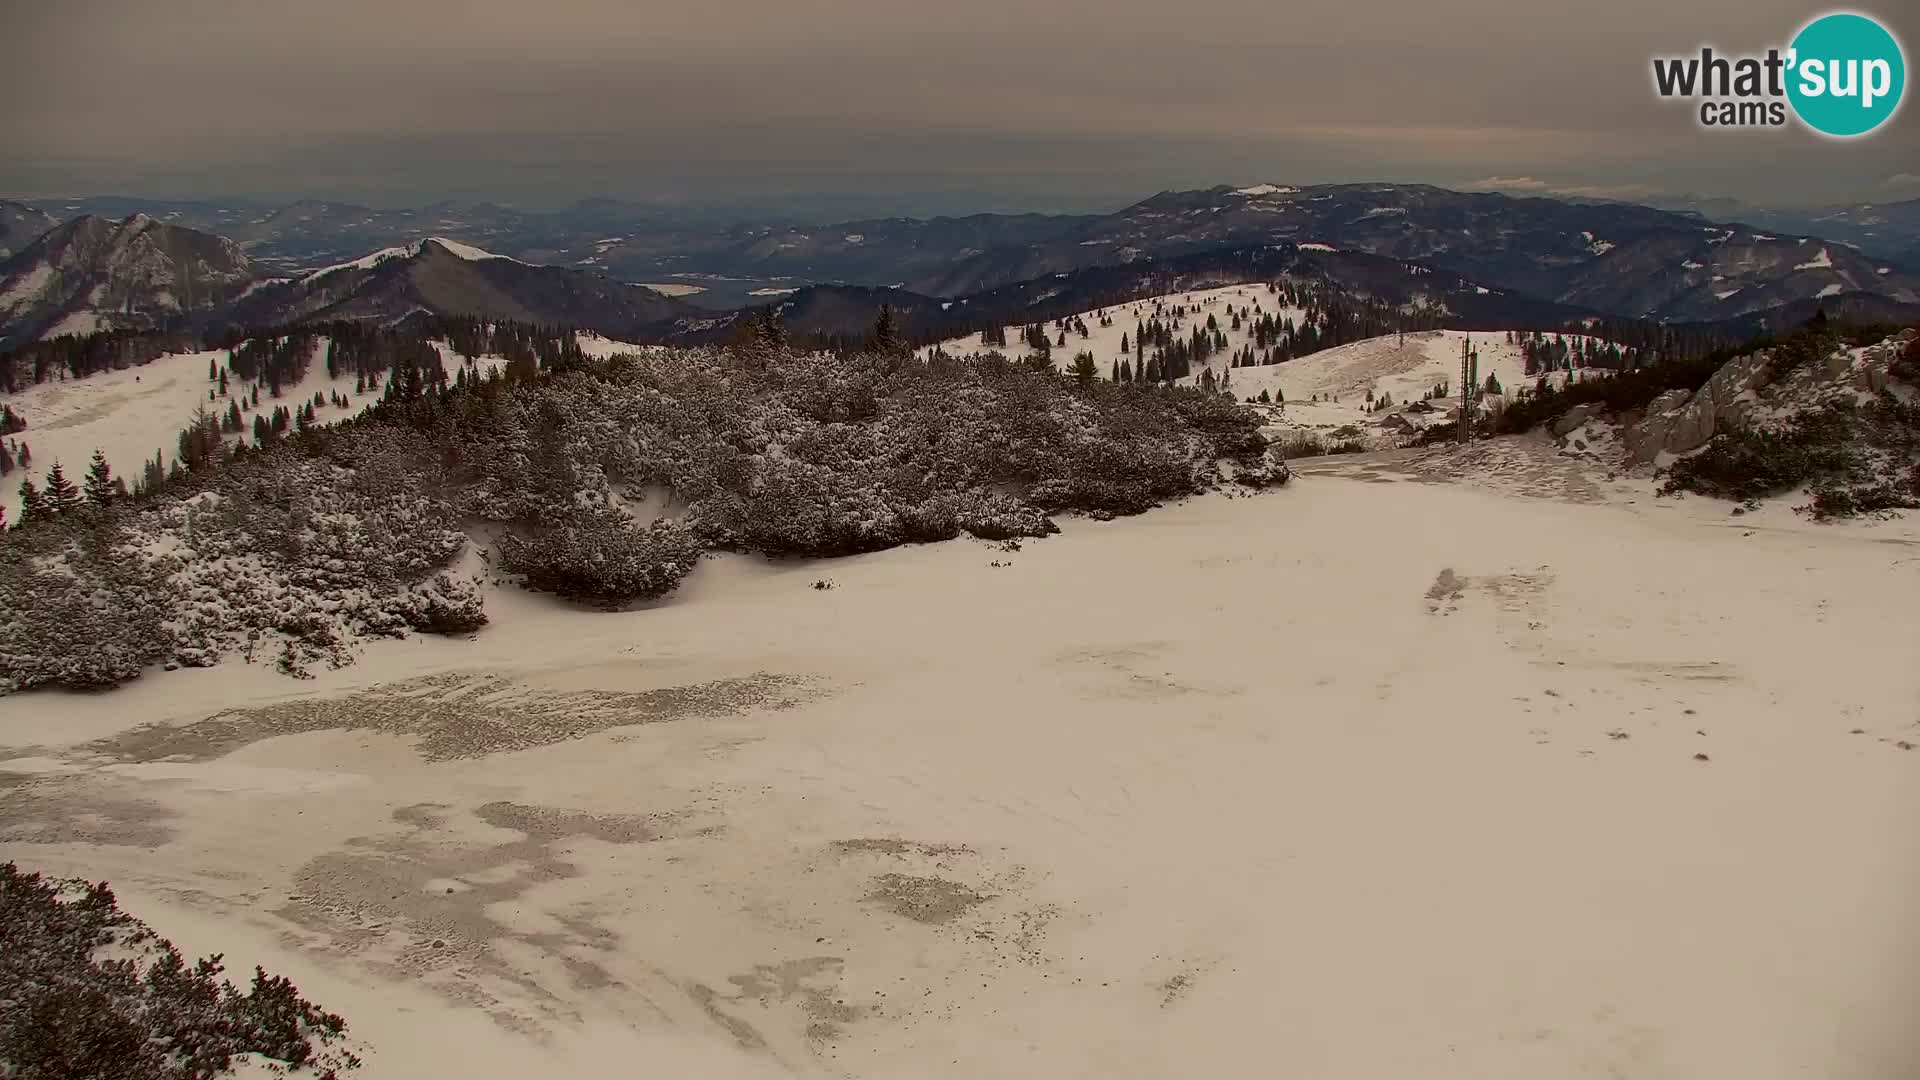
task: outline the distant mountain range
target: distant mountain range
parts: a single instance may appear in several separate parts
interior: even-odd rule
[[[53,336],[111,330],[177,329],[203,331],[229,326],[266,327],[316,320],[351,319],[401,320],[417,313],[473,316],[589,329],[617,337],[638,335],[695,313],[689,306],[654,291],[584,271],[528,264],[450,240],[430,238],[299,275],[274,275],[248,258],[233,240],[135,215],[117,221],[87,215],[62,224],[0,263],[0,347]]]
[[[1679,197],[1652,201],[1654,207],[1694,213],[1711,220],[1743,222],[1757,227],[1816,236],[1852,245],[1868,255],[1889,259],[1911,270],[1920,270],[1920,198],[1884,203],[1860,203],[1796,209],[1766,208],[1724,198]]]
[[[1306,188],[1271,185],[1164,193],[1043,242],[974,255],[910,286],[927,294],[950,295],[1091,265],[1117,264],[1220,247],[1282,240],[1421,262],[1515,293],[1621,316],[1711,322],[1819,295],[1863,290],[1905,302],[1920,302],[1920,277],[1842,245],[1734,225],[1718,226],[1689,215],[1624,204],[1576,204],[1553,199],[1465,193],[1417,185],[1334,185]]]
[[[842,333],[855,308],[870,315],[884,292],[905,315],[937,311],[950,323],[1063,275],[1112,270],[1120,280],[1198,263],[1246,261],[1241,250],[1280,249],[1316,274],[1355,273],[1375,295],[1441,294],[1454,315],[1590,314],[1691,323],[1765,324],[1769,312],[1824,302],[1894,312],[1920,303],[1920,276],[1898,260],[1873,257],[1848,243],[1764,225],[1715,223],[1689,209],[1465,192],[1406,184],[1260,185],[1164,193],[1106,215],[1009,215],[857,221],[825,226],[712,222],[640,204],[604,200],[541,214],[490,204],[451,204],[397,211],[311,201],[274,209],[209,203],[160,204],[116,220],[85,214],[56,225],[0,262],[0,346],[63,332],[150,326],[270,325],[320,317],[402,318],[412,313],[470,314],[574,325],[628,338],[710,334],[740,308],[778,302],[801,317],[817,308],[823,332]],[[1920,247],[1920,202],[1826,214],[1832,228]],[[0,202],[4,237],[31,230],[74,208],[125,209],[139,200],[87,199],[40,207]],[[1440,291],[1417,278],[1425,273],[1457,283]]]
[[[1654,317],[1723,317],[1781,301],[1750,274],[1725,272],[1746,262],[1744,238],[1755,233],[1795,240],[1810,235],[1857,248],[1872,272],[1920,273],[1920,200],[1787,211],[1722,200],[1676,197],[1653,207],[1580,198],[1522,198],[1401,184],[1266,185],[1164,193],[1113,213],[1096,215],[986,214],[963,217],[869,219],[821,225],[765,219],[743,220],[618,200],[589,200],[559,211],[539,212],[487,203],[442,203],[419,208],[385,209],[310,200],[279,207],[101,197],[35,204],[54,217],[88,213],[119,218],[133,213],[233,238],[263,268],[283,274],[338,263],[372,251],[440,235],[531,263],[601,271],[618,280],[662,287],[701,307],[724,310],[817,283],[907,287],[931,295],[953,296],[1038,273],[1187,253],[1200,247],[1284,241],[1321,243],[1394,257],[1418,257],[1501,286],[1539,292],[1547,284],[1575,303],[1589,298]],[[1705,273],[1667,274],[1651,289],[1609,291],[1608,278],[1637,260],[1630,252],[1610,263],[1596,260],[1654,236],[1661,239],[1643,265],[1685,248],[1673,265],[1699,261]],[[1720,222],[1739,223],[1732,248],[1710,264],[1693,229]],[[1811,286],[1815,292],[1867,269],[1855,265]]]

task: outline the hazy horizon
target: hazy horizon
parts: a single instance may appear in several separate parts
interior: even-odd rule
[[[1283,9],[1236,0],[1197,0],[1175,12],[1136,0],[1114,0],[1089,15],[1066,3],[986,0],[960,8],[908,9],[888,0],[825,0],[806,7],[745,0],[673,7],[579,0],[532,6],[506,0],[424,0],[404,5],[355,0],[299,10],[222,0],[153,5],[121,0],[75,0],[14,12],[0,51],[0,89],[22,104],[0,120],[0,189],[30,197],[91,195],[284,202],[306,197],[392,208],[458,199],[551,208],[591,197],[848,217],[1011,211],[1109,211],[1160,191],[1245,183],[1418,182],[1453,188],[1655,201],[1686,195],[1786,207],[1920,198],[1920,141],[1911,109],[1869,139],[1838,144],[1798,130],[1708,132],[1694,126],[1686,105],[1655,99],[1648,61],[1710,43],[1735,52],[1779,44],[1810,12],[1784,0],[1673,5],[1633,0],[1601,19],[1577,19],[1510,0],[1474,0],[1442,10],[1396,1],[1315,0]]]
[[[1598,185],[1557,185],[1530,177],[1495,177],[1460,184],[1415,177],[1367,176],[1304,182],[1294,178],[1234,176],[1188,186],[1164,187],[1101,199],[1082,199],[1041,193],[1025,200],[1016,195],[981,196],[923,191],[865,193],[828,191],[789,195],[688,198],[620,192],[525,198],[492,197],[477,189],[395,190],[373,195],[343,195],[314,190],[241,192],[120,189],[45,191],[0,190],[0,200],[24,203],[59,216],[60,204],[88,200],[125,200],[130,203],[193,204],[272,211],[305,201],[361,206],[380,211],[420,209],[444,203],[468,206],[489,204],[532,214],[554,214],[597,201],[649,206],[688,220],[752,220],[828,223],[901,217],[925,218],[996,214],[1098,215],[1115,212],[1162,193],[1268,183],[1298,185],[1424,185],[1465,192],[1572,200],[1611,201],[1661,207],[1728,202],[1750,209],[1774,211],[1808,210],[1852,203],[1894,203],[1920,200],[1920,190],[1881,197],[1816,203],[1766,202],[1703,191],[1613,193]]]

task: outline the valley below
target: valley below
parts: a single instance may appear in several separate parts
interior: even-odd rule
[[[1296,461],[1294,482],[1259,494],[1208,493],[1137,518],[1063,520],[1060,536],[1005,544],[964,538],[821,562],[711,554],[671,597],[624,613],[591,613],[509,587],[487,594],[494,623],[467,641],[415,636],[295,683],[260,662],[151,674],[111,694],[19,693],[0,699],[0,852],[47,873],[108,880],[126,906],[193,956],[221,951],[234,972],[259,962],[346,1018],[367,1076],[1048,1077],[1896,1077],[1913,1059],[1920,948],[1911,920],[1920,738],[1920,532],[1911,521],[1805,522],[1781,499],[1734,517],[1723,502],[1655,497],[1648,479],[1598,470],[1534,437]]]

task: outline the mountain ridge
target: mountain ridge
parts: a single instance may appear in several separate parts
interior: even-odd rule
[[[0,259],[4,259],[60,224],[59,220],[29,204],[7,200],[0,200]]]
[[[866,331],[878,307],[891,301],[913,332],[965,322],[971,311],[994,308],[991,319],[1012,320],[1064,275],[1079,275],[1070,288],[1139,293],[1130,277],[1293,272],[1329,276],[1342,288],[1416,308],[1440,294],[1449,315],[1502,325],[1555,323],[1588,315],[1694,324],[1768,324],[1769,314],[1829,302],[1856,310],[1898,312],[1920,303],[1920,280],[1841,244],[1635,205],[1453,191],[1429,185],[1351,184],[1296,187],[1272,183],[1161,192],[1110,215],[1066,217],[1040,215],[873,219],[821,229],[742,227],[732,256],[788,286],[739,291],[734,304],[695,303],[590,266],[545,264],[437,232],[295,272],[259,264],[239,242],[134,214],[118,222],[84,215],[55,228],[0,266],[0,345],[88,330],[260,327],[338,318],[396,320],[418,313],[471,316],[580,327],[623,339],[715,340],[744,312],[776,305],[813,332],[840,338]],[[285,207],[256,220],[349,216],[364,209],[312,202]],[[864,268],[854,279],[811,280],[822,267]],[[433,210],[468,217],[475,208],[439,207]],[[678,279],[711,280],[717,274],[680,272]]]
[[[1458,192],[1430,185],[1348,184],[1301,187],[1264,184],[1162,192],[1048,243],[984,253],[908,285],[931,295],[952,295],[1090,265],[1108,265],[1208,248],[1265,242],[1317,244],[1421,262],[1536,298],[1600,309],[1622,316],[1696,320],[1728,318],[1818,295],[1821,290],[1878,292],[1900,302],[1920,302],[1920,278],[1869,258],[1844,244],[1704,221],[1692,216],[1625,203],[1578,204],[1540,196]]]
[[[419,312],[571,326],[617,337],[632,336],[690,313],[689,306],[653,290],[575,269],[531,264],[435,236],[401,248],[382,249],[360,259],[268,285],[233,309],[230,320],[245,326],[268,326],[338,318],[395,321]]]
[[[238,299],[262,275],[235,242],[226,238],[173,225],[136,213],[118,221],[85,214],[54,227],[0,264],[0,346],[66,333],[83,334],[105,329],[152,329],[214,311]]]

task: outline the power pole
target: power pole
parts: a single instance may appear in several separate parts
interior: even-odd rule
[[[1475,366],[1469,337],[1463,339],[1461,367],[1461,405],[1457,436],[1459,442],[1463,444],[1467,441],[1472,408]]]

